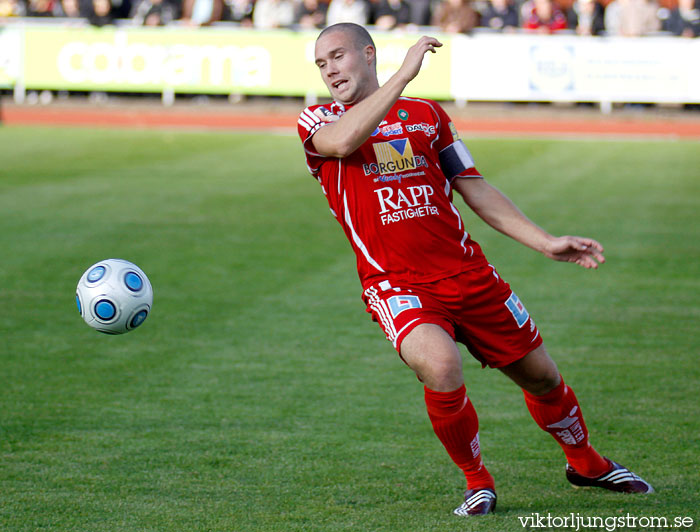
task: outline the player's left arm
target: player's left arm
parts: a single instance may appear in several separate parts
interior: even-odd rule
[[[506,235],[554,260],[575,263],[585,268],[596,268],[605,261],[602,245],[593,239],[568,235],[556,237],[550,234],[530,220],[508,197],[484,179],[478,178],[458,178],[453,181],[453,188],[460,193],[469,207],[490,226]]]

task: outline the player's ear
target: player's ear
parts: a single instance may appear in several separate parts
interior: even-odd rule
[[[375,61],[376,57],[376,52],[375,48],[371,45],[367,45],[366,47],[365,45],[364,51],[367,63],[370,65]]]

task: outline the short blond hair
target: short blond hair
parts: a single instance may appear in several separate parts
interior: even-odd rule
[[[350,34],[354,42],[358,49],[363,50],[367,45],[372,46],[376,51],[376,46],[369,32],[362,26],[354,23],[345,23],[338,23],[327,27],[323,30],[321,32],[317,38],[317,40],[326,34],[339,31]]]

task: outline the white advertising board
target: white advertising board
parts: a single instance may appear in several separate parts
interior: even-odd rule
[[[700,40],[671,37],[613,38],[543,35],[496,35],[458,36],[452,42],[452,92],[455,99],[464,100],[633,102],[692,103],[700,102]]]
[[[0,27],[0,87],[13,87],[18,78],[22,62],[22,54],[21,45],[22,33],[18,28],[10,27]]]
[[[60,25],[24,24],[0,28],[0,86],[32,90],[87,90],[282,95],[303,96],[327,94],[313,61],[313,46],[317,32],[269,31],[205,28],[194,30],[179,27],[155,28],[67,28]],[[428,55],[419,76],[410,83],[405,94],[442,100],[473,101],[506,101],[700,103],[700,40],[674,37],[614,38],[564,35],[504,34],[476,33],[472,35],[438,35],[446,46],[435,55]],[[380,81],[384,81],[399,68],[408,49],[418,34],[376,32]]]

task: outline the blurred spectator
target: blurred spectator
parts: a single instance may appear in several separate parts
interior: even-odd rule
[[[689,37],[696,37],[700,36],[700,2],[697,0],[679,0],[678,6],[670,11],[669,16],[665,24],[665,29],[678,36]]]
[[[470,5],[470,0],[442,0],[437,6],[433,14],[432,21],[432,25],[438,26],[441,30],[447,33],[468,33],[478,24],[478,16],[476,12]]]
[[[295,12],[295,6],[292,0],[256,0],[253,10],[253,26],[258,29],[267,29],[287,27],[291,26],[294,22]]]
[[[342,22],[350,22],[362,25],[368,24],[369,18],[369,7],[365,0],[331,0],[329,6],[327,14],[327,25],[331,25]]]
[[[490,0],[482,13],[481,22],[481,26],[500,31],[505,30],[510,31],[520,27],[518,10],[514,4],[509,0]]]
[[[324,1],[314,0],[302,0],[297,6],[295,17],[295,22],[301,27],[307,29],[319,29],[325,26],[326,22],[326,16],[328,9],[328,3]]]
[[[87,17],[90,24],[97,27],[101,27],[113,24],[115,19],[115,18],[112,12],[112,5],[110,0],[92,0],[90,9]]]
[[[28,0],[26,8],[26,16],[37,17],[52,17],[54,8],[54,0]]]
[[[209,25],[222,19],[223,11],[223,0],[184,0],[182,10],[182,20],[186,25],[196,27]]]
[[[26,15],[26,7],[24,3],[19,0],[0,0],[0,17],[11,17],[18,16],[18,17]]]
[[[418,25],[419,26],[429,25],[431,21],[431,0],[406,0],[410,9],[410,24]]]
[[[403,0],[378,0],[373,7],[373,15],[374,23],[378,30],[390,30],[400,26],[404,26],[410,22],[410,5]]]
[[[254,8],[254,0],[224,0],[225,5],[222,19],[230,22],[234,22],[246,27],[252,27],[252,16]]]
[[[130,17],[135,24],[147,26],[160,26],[167,25],[178,19],[179,15],[177,7],[168,0],[142,0],[133,7]]]
[[[56,17],[76,18],[87,17],[82,3],[78,0],[61,0],[56,4],[54,13]]]
[[[552,33],[557,31],[564,30],[568,28],[567,20],[565,14],[550,0],[532,0],[523,5],[523,22],[522,27],[526,29],[535,31],[539,33]]]
[[[604,18],[605,28],[608,35],[617,36],[626,36],[633,37],[645,35],[660,30],[660,21],[657,15],[658,9],[658,5],[655,0],[614,0],[606,6]]]
[[[111,11],[113,18],[118,19],[125,19],[129,18],[131,10],[132,0],[110,0],[111,6]]]
[[[574,26],[578,35],[599,35],[605,30],[604,19],[604,7],[596,0],[578,0],[573,4],[574,22]]]

